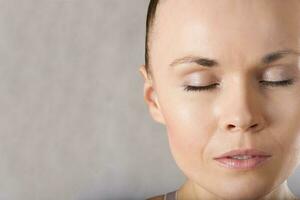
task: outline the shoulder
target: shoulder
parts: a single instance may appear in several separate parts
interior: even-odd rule
[[[166,195],[159,195],[157,196],[152,197],[145,199],[148,200],[164,200],[164,196]]]

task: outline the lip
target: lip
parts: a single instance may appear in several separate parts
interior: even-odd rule
[[[263,151],[262,151],[255,149],[237,149],[239,150],[235,150],[227,152],[221,155],[214,158],[221,166],[226,168],[233,169],[246,170],[253,169],[260,165],[261,165],[267,161],[272,155],[269,154]],[[238,159],[232,158],[232,156],[236,156],[239,155],[245,155],[252,156],[251,158],[243,159]]]
[[[235,149],[237,150],[233,150],[220,155],[216,157],[213,158],[216,159],[217,159],[230,157],[240,155],[257,156],[268,157],[272,156],[272,155],[260,150],[254,149]]]

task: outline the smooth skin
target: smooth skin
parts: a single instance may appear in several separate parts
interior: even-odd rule
[[[207,200],[211,199],[238,200],[297,199],[288,188],[286,180],[294,171],[299,164],[300,156],[300,66],[299,62],[300,42],[300,1],[295,0],[162,0],[157,11],[150,43],[150,61],[151,73],[147,73],[143,64],[139,70],[144,78],[144,98],[154,120],[166,126],[169,144],[173,156],[178,166],[186,176],[187,180],[180,188],[178,192],[178,200]],[[222,167],[212,158],[228,151],[242,148],[254,148],[267,152],[273,156],[262,165],[250,170],[235,170]],[[193,91],[185,90],[187,85],[195,87],[213,85],[217,85],[209,90]],[[272,86],[264,84],[264,81],[283,81],[292,80],[292,84]],[[278,56],[270,57],[267,63],[264,58],[274,52],[287,52]],[[206,58],[218,63],[200,62],[193,62],[197,58]]]

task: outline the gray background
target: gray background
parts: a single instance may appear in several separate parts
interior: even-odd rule
[[[139,65],[144,62],[144,50],[145,20],[148,0],[6,0],[0,2],[0,172],[0,200],[60,200],[77,199],[81,200],[112,199],[140,199],[177,189],[186,180],[177,167],[169,151],[165,128],[151,119],[143,99],[143,80],[138,71]],[[300,170],[288,180],[293,192],[300,194]]]

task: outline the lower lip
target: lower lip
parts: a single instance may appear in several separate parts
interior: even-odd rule
[[[223,158],[215,159],[220,165],[226,168],[235,169],[253,169],[258,166],[264,163],[272,156],[256,156],[258,157],[253,157],[248,159],[242,160],[235,159],[231,158]]]

